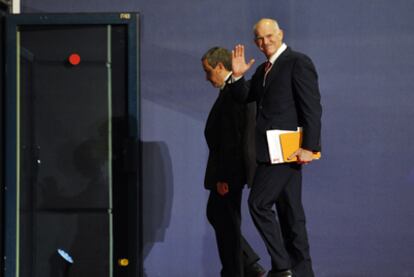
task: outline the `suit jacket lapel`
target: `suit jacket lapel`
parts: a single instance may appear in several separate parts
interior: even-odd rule
[[[263,98],[264,92],[263,82],[264,76],[264,71],[265,63],[264,63],[260,65],[257,71],[257,75],[258,85],[256,88],[258,89],[258,93],[257,95],[260,103]]]
[[[266,78],[264,91],[266,92],[274,79],[278,74],[278,73],[280,70],[280,66],[279,66],[281,62],[288,57],[291,51],[291,50],[289,47],[278,57],[270,70],[270,72],[268,73]]]

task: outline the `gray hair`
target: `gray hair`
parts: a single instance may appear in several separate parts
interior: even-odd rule
[[[228,49],[220,47],[214,47],[210,49],[203,55],[201,61],[206,60],[210,66],[214,68],[216,67],[218,63],[222,63],[224,66],[226,70],[231,71],[232,69],[232,55],[230,51]]]

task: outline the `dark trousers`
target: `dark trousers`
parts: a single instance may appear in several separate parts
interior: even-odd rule
[[[301,179],[302,181],[301,166],[296,164],[283,164],[275,165],[259,164],[257,168],[253,185],[248,199],[249,209],[255,225],[264,241],[271,258],[272,267],[272,271],[277,271],[289,269],[293,269],[294,276],[301,277],[313,277],[314,275],[312,268],[309,250],[309,246],[307,233],[305,225],[305,214],[302,204]],[[277,220],[274,208],[276,208],[279,223]]]
[[[215,190],[211,190],[207,205],[207,217],[214,229],[215,233],[219,255],[222,264],[221,277],[243,277],[244,268],[258,261],[259,257],[244,238],[241,233],[241,208],[242,188],[238,189],[234,189],[230,188],[230,191],[224,196],[219,195]]]

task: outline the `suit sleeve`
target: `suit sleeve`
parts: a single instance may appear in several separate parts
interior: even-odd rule
[[[252,78],[252,79],[247,81],[244,77],[229,85],[230,90],[233,97],[236,102],[243,103],[247,103],[251,102],[256,101],[256,95],[255,91],[251,89],[252,85],[252,84],[256,79],[257,71]]]
[[[321,151],[321,123],[322,109],[320,101],[320,95],[316,70],[310,58],[306,56],[300,56],[295,63],[293,71],[293,88],[296,106],[298,111],[299,121],[303,128],[303,133],[302,148],[313,151]]]

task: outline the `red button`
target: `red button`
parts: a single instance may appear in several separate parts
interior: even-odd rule
[[[68,59],[69,63],[74,66],[78,65],[80,63],[81,59],[79,55],[80,54],[74,53],[70,55]]]

